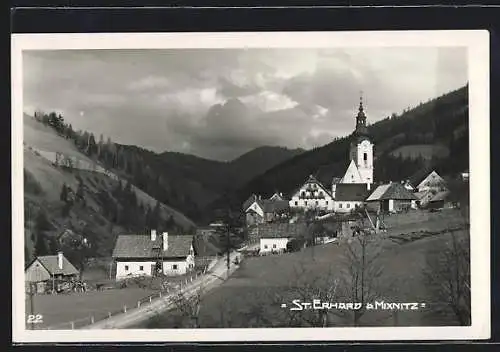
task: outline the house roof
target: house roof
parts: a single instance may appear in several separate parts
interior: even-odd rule
[[[113,253],[113,258],[170,258],[187,257],[193,243],[193,236],[168,234],[168,249],[165,251],[162,250],[163,241],[162,234],[159,233],[155,241],[152,241],[150,235],[120,235],[117,239]]]
[[[59,269],[58,262],[58,255],[49,255],[45,256],[40,256],[36,258],[51,275],[75,275],[79,273],[79,272],[67,258],[63,254],[63,262],[62,269]]]
[[[363,183],[341,183],[336,186],[336,190],[335,199],[337,201],[361,201],[365,200],[368,194],[367,185]]]
[[[327,187],[324,186],[317,178],[312,175],[310,175],[306,181],[301,185],[297,188],[291,193],[292,197],[296,196],[302,188],[305,185],[309,183],[313,183],[318,185],[325,193],[327,195],[331,197],[331,194]]]
[[[373,201],[380,200],[380,199],[384,194],[390,186],[390,184],[385,184],[377,187],[370,195],[367,199],[367,201]]]
[[[277,223],[259,224],[256,229],[257,233],[260,238],[281,238],[296,237],[301,235],[305,235],[307,230],[307,224],[300,222],[302,223]]]
[[[390,200],[388,199],[403,200],[415,200],[418,198],[414,194],[408,191],[402,184],[394,182],[389,184],[379,186],[368,198],[367,201]]]
[[[245,211],[259,198],[254,194],[252,194],[243,204],[243,210]]]
[[[408,178],[409,183],[414,187],[416,187],[434,170],[431,166],[426,166],[418,171],[414,174]]]
[[[289,208],[289,204],[288,201],[284,200],[259,200],[258,203],[260,203],[261,207],[265,213],[270,213],[285,210]]]
[[[443,201],[447,199],[450,193],[449,191],[442,191],[437,193],[428,201],[431,202]]]

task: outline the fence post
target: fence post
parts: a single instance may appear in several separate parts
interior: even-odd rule
[[[141,303],[139,300],[137,303],[137,307],[139,308]]]
[[[149,301],[151,304],[152,300],[152,296],[149,297]]]
[[[192,283],[193,281],[193,277],[191,275],[190,280]]]
[[[128,312],[127,311],[127,307],[125,305],[124,307],[124,313]]]
[[[94,316],[91,316],[91,324],[94,324],[95,321]]]
[[[108,318],[111,318],[112,316],[111,312],[108,312]]]
[[[74,330],[74,323],[75,322],[71,321],[71,329]]]
[[[162,296],[162,292],[160,290],[159,294],[159,298],[163,297]]]

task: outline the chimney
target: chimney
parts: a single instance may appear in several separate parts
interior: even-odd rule
[[[163,238],[163,251],[167,251],[168,249],[168,232],[163,232],[162,236]]]
[[[156,241],[156,230],[151,230],[151,241]]]
[[[61,271],[63,268],[63,253],[64,252],[60,251],[58,253],[58,267]]]

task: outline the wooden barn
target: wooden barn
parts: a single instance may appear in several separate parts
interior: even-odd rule
[[[387,212],[396,212],[408,210],[416,207],[417,197],[400,183],[390,183],[388,184],[378,186],[366,200],[366,205],[369,210]]]
[[[69,282],[77,279],[79,275],[79,271],[69,261],[61,251],[56,255],[39,256],[30,263],[25,270],[25,279],[27,286],[31,285],[35,285],[36,288],[35,293],[44,293],[50,290],[55,290],[58,282],[65,281]]]

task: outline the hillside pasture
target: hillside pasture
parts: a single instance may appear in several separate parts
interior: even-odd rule
[[[396,157],[416,159],[416,158],[421,157],[426,160],[430,160],[434,157],[441,158],[446,158],[449,154],[449,150],[446,146],[437,144],[420,144],[416,145],[407,145],[399,147],[391,152],[391,155]]]
[[[259,257],[246,257],[240,267],[226,282],[217,289],[208,293],[202,303],[199,320],[202,328],[229,327],[233,328],[266,327],[309,326],[304,320],[299,324],[290,321],[288,308],[280,308],[283,303],[290,305],[292,300],[300,298],[304,301],[311,301],[319,296],[315,295],[316,284],[333,284],[334,280],[342,280],[345,274],[343,270],[348,248],[346,242],[340,242],[306,248],[299,252]],[[396,243],[385,234],[378,235],[381,255],[379,265],[383,270],[376,286],[375,299],[387,302],[408,302],[425,303],[427,307],[414,311],[410,310],[395,312],[386,310],[368,311],[361,320],[362,326],[396,326],[455,325],[456,323],[452,314],[436,317],[437,306],[442,309],[447,303],[436,301],[425,281],[424,273],[428,257],[439,253],[447,243],[449,234],[443,233],[438,235],[412,238],[400,244]],[[426,214],[421,212],[422,218],[418,219],[417,213],[411,216],[416,220],[411,227],[407,216],[405,229],[394,226],[390,231],[404,237],[406,233],[424,228],[445,230],[450,223],[444,218],[457,218],[459,213],[449,214],[437,213],[428,218]],[[149,324],[150,328],[167,328],[177,327],[179,312],[174,311],[159,317]],[[331,314],[329,326],[352,326],[352,320],[344,315]],[[465,229],[455,233],[462,238],[467,238],[469,234]],[[312,285],[309,292],[305,297],[302,288]],[[302,311],[295,314],[311,314]]]

